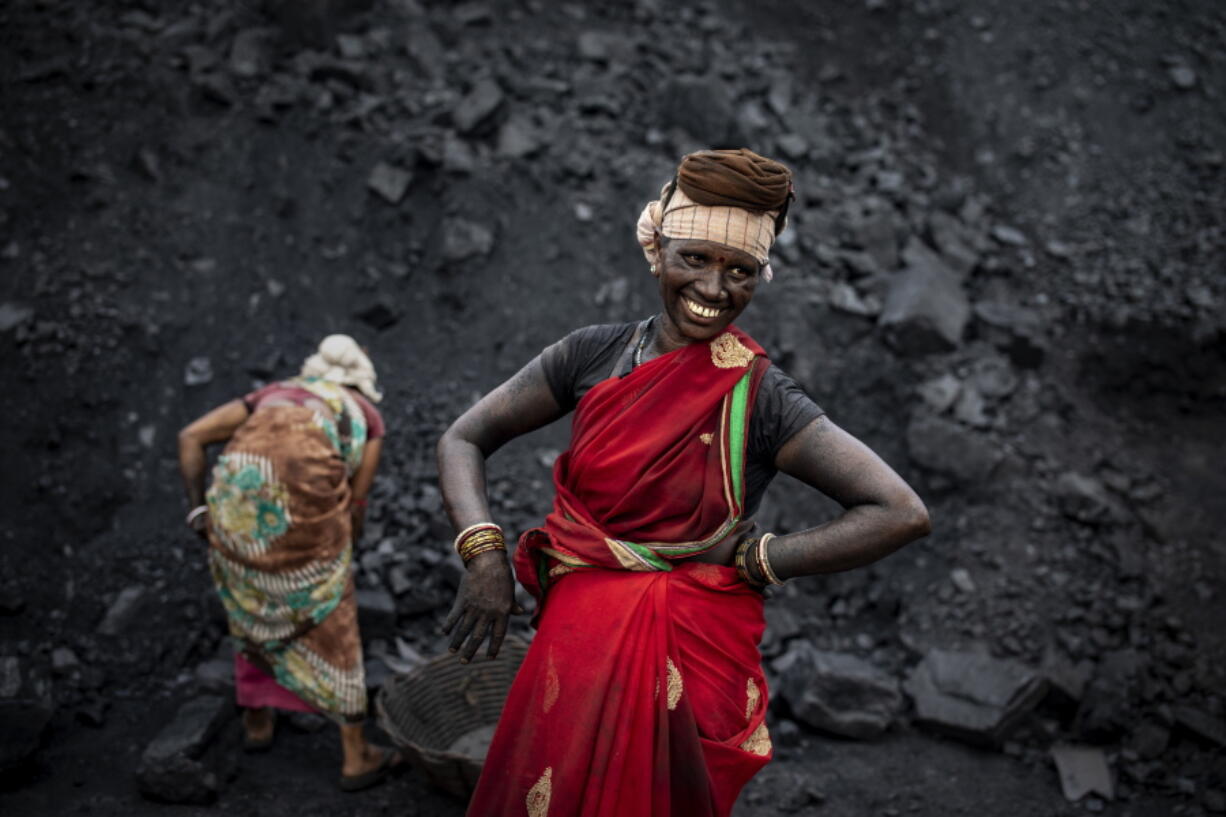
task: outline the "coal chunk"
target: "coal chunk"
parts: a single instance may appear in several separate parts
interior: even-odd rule
[[[365,637],[372,638],[392,636],[396,631],[396,617],[397,613],[395,599],[390,593],[380,589],[365,589],[357,591],[358,614],[362,633]]]
[[[0,724],[4,724],[0,731],[0,780],[7,780],[16,776],[36,754],[42,743],[44,733],[55,711],[50,694],[50,686],[44,675],[26,660],[15,656],[0,656]]]
[[[891,280],[878,321],[888,343],[899,353],[920,355],[951,350],[958,346],[971,313],[970,304],[956,275],[940,262],[935,255],[928,255],[905,269]]]
[[[184,371],[184,384],[189,387],[203,385],[211,382],[214,376],[210,358],[206,356],[198,356],[190,359]]]
[[[372,169],[367,180],[367,185],[369,189],[390,204],[398,204],[404,197],[412,180],[412,173],[384,162],[379,162]]]
[[[909,423],[906,434],[907,445],[912,460],[918,465],[948,478],[959,484],[972,484],[986,479],[996,467],[1001,457],[996,448],[980,434],[944,418],[922,415],[915,418]]]
[[[460,134],[471,134],[480,130],[482,126],[490,122],[505,102],[505,95],[498,83],[489,77],[477,82],[468,94],[459,101],[452,112],[452,120]]]
[[[229,55],[229,69],[236,76],[250,78],[259,76],[267,71],[271,62],[269,47],[270,31],[266,29],[253,28],[240,31],[234,36]]]
[[[996,745],[1002,742],[1016,727],[1024,716],[1039,703],[1046,691],[1046,680],[1033,670],[1019,663],[995,658],[983,653],[933,649],[928,652],[904,682],[904,689],[913,700],[918,721],[946,734],[973,744]]]
[[[1055,497],[1058,505],[1064,514],[1074,520],[1089,525],[1099,525],[1108,523],[1125,521],[1128,515],[1121,505],[1111,496],[1101,482],[1093,477],[1073,472],[1066,472],[1055,483]]]
[[[35,312],[30,307],[9,302],[0,303],[0,332],[7,332],[14,329],[31,318]]]
[[[701,143],[717,149],[739,147],[745,140],[740,131],[733,104],[725,83],[712,81],[703,78],[681,77],[667,82],[660,91],[658,112],[664,127],[680,129]]]
[[[219,790],[219,774],[206,756],[206,751],[223,726],[233,715],[233,707],[228,696],[202,695],[183,704],[174,717],[150,743],[143,752],[137,772],[137,782],[143,797],[163,802],[204,804],[214,800]]]
[[[779,694],[787,703],[796,719],[817,729],[845,737],[863,739],[875,737],[886,731],[895,720],[903,706],[903,699],[895,679],[872,664],[852,654],[820,651],[805,645],[798,645],[776,662],[774,668],[781,673]]]
[[[400,316],[391,305],[383,301],[379,301],[355,313],[355,317],[377,330],[383,330],[397,323]]]
[[[102,621],[98,626],[96,632],[102,635],[114,636],[119,635],[128,630],[138,614],[146,593],[145,587],[134,585],[123,589],[118,595],[107,611]]]
[[[1114,791],[1110,772],[1104,751],[1100,747],[1058,744],[1049,751],[1057,768],[1064,796],[1071,802],[1076,802],[1088,794],[1095,793],[1109,800],[1114,799]]]
[[[443,255],[446,262],[454,263],[488,255],[492,250],[494,243],[494,233],[490,228],[478,223],[461,219],[451,219],[444,225],[443,242]]]
[[[1202,740],[1213,744],[1220,748],[1226,748],[1226,724],[1220,717],[1216,717],[1198,708],[1188,705],[1178,705],[1171,708],[1175,722],[1180,728]]]

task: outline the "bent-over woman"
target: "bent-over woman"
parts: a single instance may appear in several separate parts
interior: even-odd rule
[[[235,674],[237,703],[243,708],[244,748],[256,752],[272,745],[275,709],[323,713],[339,725],[343,757],[340,784],[344,790],[357,790],[379,782],[399,759],[395,752],[369,746],[362,732],[367,702],[352,571],[353,544],[362,530],[367,495],[378,465],[384,431],[383,419],[373,404],[381,399],[372,362],[354,340],[344,334],[326,337],[295,378],[277,382],[216,408],[184,428],[179,435],[180,467],[190,507],[187,524],[207,541],[210,568],[236,643]],[[205,492],[206,445],[225,442]]]
[[[638,238],[659,288],[661,311],[640,322],[582,328],[559,340],[457,419],[437,445],[442,489],[467,569],[445,627],[453,634],[451,646],[469,660],[488,637],[488,655],[496,655],[514,606],[511,562],[486,500],[484,460],[509,440],[574,412],[570,447],[554,464],[555,503],[543,526],[523,534],[514,555],[514,575],[537,600],[537,634],[511,689],[468,814],[480,817],[728,816],[742,787],[772,756],[765,720],[768,696],[757,645],[764,629],[762,588],[798,577],[851,569],[873,562],[930,530],[927,512],[919,498],[884,461],[829,419],[734,321],[748,306],[759,283],[770,278],[769,248],[785,226],[792,176],[784,165],[743,150],[691,153],[639,219]],[[792,475],[843,505],[840,517],[808,530],[759,532],[751,519],[777,470]]]

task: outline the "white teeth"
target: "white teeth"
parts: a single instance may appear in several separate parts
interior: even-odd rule
[[[684,300],[688,308],[697,315],[707,318],[712,318],[718,315],[723,310],[703,306],[686,297]]]

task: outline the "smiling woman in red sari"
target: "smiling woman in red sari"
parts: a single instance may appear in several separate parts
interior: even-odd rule
[[[762,280],[770,280],[769,248],[784,227],[791,194],[790,171],[778,163],[744,150],[691,153],[639,221],[638,236],[660,289],[662,311],[640,323],[582,328],[554,344],[456,420],[438,444],[442,489],[467,571],[445,626],[465,661],[489,638],[488,654],[496,655],[514,607],[511,564],[485,498],[484,460],[508,440],[574,412],[571,446],[554,464],[555,504],[543,526],[523,534],[514,555],[514,575],[536,599],[538,632],[511,690],[468,814],[543,817],[726,817],[745,783],[771,758],[771,742],[765,723],[767,692],[757,647],[764,628],[762,587],[791,578],[850,569],[876,560],[929,531],[928,513],[915,493],[872,451],[831,422],[796,383],[769,361],[760,345],[733,325]],[[840,502],[845,513],[818,527],[787,534],[757,533],[752,519],[766,486],[779,469]]]

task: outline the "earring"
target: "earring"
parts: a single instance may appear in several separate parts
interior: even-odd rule
[[[657,268],[655,264],[651,264],[653,265],[650,265],[649,271],[654,274],[655,273]]]

